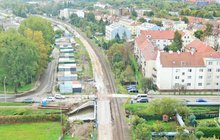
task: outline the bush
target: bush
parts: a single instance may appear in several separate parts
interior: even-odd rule
[[[197,131],[195,134],[198,139],[200,139],[203,135],[204,137],[204,133],[201,131]]]
[[[218,117],[218,114],[194,114],[196,117],[196,119],[202,119],[213,118]]]
[[[207,127],[201,127],[197,128],[197,131],[202,131],[204,133],[204,137],[213,137],[214,135],[219,138],[220,136],[220,128],[212,127],[213,128]]]
[[[0,116],[0,124],[9,124],[22,123],[37,122],[55,121],[60,121],[60,115],[56,115],[58,114],[54,115],[39,115],[23,116]]]

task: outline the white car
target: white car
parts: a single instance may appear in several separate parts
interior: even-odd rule
[[[48,97],[47,96],[46,101],[50,102],[54,102],[55,101],[55,97]]]
[[[54,98],[55,97],[57,99],[65,99],[65,96],[60,94],[55,94]]]

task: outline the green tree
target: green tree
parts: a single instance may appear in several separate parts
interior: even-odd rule
[[[167,115],[171,116],[176,114],[176,112],[181,113],[179,114],[187,116],[189,110],[188,109],[185,104],[181,101],[176,99],[170,98],[164,98],[160,99],[156,99],[150,102],[149,104],[150,110],[156,114],[161,115],[167,114]]]
[[[141,18],[137,20],[141,23],[147,22],[146,21],[146,19],[145,18]]]
[[[182,49],[182,36],[177,30],[174,35],[174,39],[171,45],[167,47],[169,48],[167,49],[174,51],[174,52],[179,51]]]
[[[22,22],[19,28],[19,32],[24,35],[25,30],[30,29],[33,31],[41,31],[43,33],[43,37],[45,41],[46,44],[49,45],[54,43],[54,38],[55,34],[52,26],[50,22],[45,19],[44,19],[40,17],[32,16],[29,17],[23,21]]]
[[[205,36],[209,36],[212,35],[213,29],[213,25],[211,23],[207,23],[206,26],[206,30],[205,28],[204,34]]]
[[[24,36],[34,41],[37,45],[36,47],[39,55],[38,64],[39,64],[38,73],[41,74],[47,66],[48,62],[48,57],[50,56],[48,56],[50,48],[47,44],[46,46],[43,36],[43,35],[41,31],[33,31],[30,29],[28,29],[24,31]]]
[[[194,36],[199,39],[202,39],[204,35],[204,32],[202,30],[198,30],[194,32]]]
[[[136,128],[136,139],[141,140],[148,140],[152,139],[151,132],[151,131],[147,124],[143,123],[139,124],[138,124]]]
[[[189,23],[189,19],[186,17],[182,17],[183,18],[180,20],[184,21],[187,25]]]
[[[200,138],[204,136],[204,133],[201,131],[196,131],[196,133],[195,134],[198,139],[202,139]]]
[[[196,117],[194,114],[191,114],[189,117],[189,122],[190,126],[196,127],[197,126]]]
[[[153,82],[153,79],[147,78],[143,78],[142,81],[141,85],[142,83],[142,89],[146,95],[150,90],[157,90],[154,88],[156,88]]]
[[[36,48],[36,44],[33,41],[26,38],[20,35],[15,31],[9,31],[11,32],[6,32],[1,34],[0,41],[0,49],[1,53],[0,58],[1,63],[0,63],[7,77],[8,84],[12,85],[14,88],[14,92],[17,93],[17,89],[22,85],[31,82],[33,77],[36,75],[38,66],[37,62],[38,60],[38,56]]]
[[[92,22],[96,22],[95,16],[94,13],[90,12],[88,14],[87,13],[85,17],[87,21]]]

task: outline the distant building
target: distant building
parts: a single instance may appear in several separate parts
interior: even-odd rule
[[[66,9],[60,10],[60,14],[59,17],[61,18],[70,19],[68,18],[72,15],[71,14],[75,13],[78,17],[83,18],[84,18],[85,14],[83,10],[77,10],[65,8]]]
[[[177,21],[173,23],[173,30],[181,30],[179,31],[183,30],[186,30],[188,25],[183,21]]]
[[[126,27],[117,23],[114,23],[108,26],[106,26],[106,39],[109,40],[115,39],[115,38],[117,35],[118,34],[121,40],[122,39],[129,39],[131,38],[131,34],[130,30]]]
[[[120,18],[119,23],[118,21],[119,24],[124,26],[128,28],[130,31],[132,35],[136,35],[137,30],[140,24],[139,22],[131,20],[132,19],[124,18]]]
[[[136,32],[137,36],[141,34],[140,33],[141,31],[152,30],[164,30],[159,26],[158,26],[155,24],[144,22],[146,23],[143,23],[139,26],[137,28],[137,34]]]

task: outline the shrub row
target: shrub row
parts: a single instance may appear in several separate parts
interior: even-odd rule
[[[218,117],[218,114],[204,114],[200,113],[202,114],[194,114],[196,117],[196,119],[202,119],[213,118]]]
[[[53,115],[36,115],[20,116],[0,116],[0,124],[8,124],[23,123],[38,122],[54,121],[60,121],[60,117],[62,116],[55,114],[51,114]]]
[[[143,114],[139,114],[138,116],[146,120],[162,120],[162,116],[160,115],[149,115]]]
[[[220,128],[214,127],[201,127],[197,128],[197,131],[202,131],[204,133],[204,137],[213,137],[214,135],[218,138],[220,138]]]

